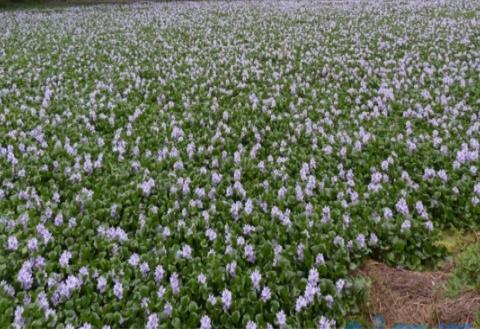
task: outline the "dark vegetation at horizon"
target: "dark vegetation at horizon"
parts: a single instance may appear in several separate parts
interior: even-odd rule
[[[138,2],[164,2],[183,1],[181,0],[0,0],[0,10],[5,9],[15,9],[36,8],[56,6],[88,5],[105,4],[124,4]]]

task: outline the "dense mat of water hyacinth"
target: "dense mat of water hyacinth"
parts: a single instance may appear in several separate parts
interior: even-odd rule
[[[365,286],[349,275],[367,256],[410,268],[434,263],[444,252],[434,244],[440,228],[472,226],[480,221],[480,181],[478,173],[480,141],[480,1],[444,1],[325,3],[312,1],[212,2],[104,6],[0,12],[0,327],[27,328],[323,328],[343,327],[347,315],[356,309]]]

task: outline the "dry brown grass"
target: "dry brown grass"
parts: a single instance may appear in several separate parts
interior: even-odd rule
[[[396,323],[418,323],[434,325],[440,322],[470,323],[474,322],[476,312],[480,311],[480,294],[475,292],[466,292],[454,298],[447,298],[443,292],[442,286],[446,283],[452,265],[447,265],[440,270],[429,272],[418,272],[392,268],[382,263],[372,261],[368,261],[359,269],[357,274],[368,277],[372,282],[369,293],[368,308],[370,315],[381,314],[385,317],[386,327],[390,328]]]

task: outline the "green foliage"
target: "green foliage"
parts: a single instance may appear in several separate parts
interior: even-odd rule
[[[446,287],[448,295],[453,296],[469,290],[475,290],[480,292],[480,243],[474,243],[466,248],[466,249],[455,258],[454,270],[449,279]]]

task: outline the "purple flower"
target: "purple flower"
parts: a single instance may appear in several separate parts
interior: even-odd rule
[[[150,267],[147,262],[142,262],[140,265],[140,271],[142,274],[142,275],[146,276],[150,270]]]
[[[59,262],[61,267],[65,268],[69,266],[69,262],[72,256],[71,252],[67,250],[64,250],[62,253],[61,258],[60,256]]]
[[[253,263],[254,263],[256,259],[255,254],[254,247],[250,244],[246,244],[244,248],[244,253],[246,258],[248,262]]]
[[[276,315],[276,322],[280,328],[284,327],[286,324],[287,317],[284,311],[282,310],[280,310]]]
[[[423,180],[427,181],[433,179],[436,175],[436,173],[434,169],[430,168],[426,168],[424,172],[423,179]]]
[[[448,181],[448,176],[445,170],[439,170],[437,173],[437,175],[441,180],[445,182]]]
[[[138,186],[142,191],[144,195],[145,196],[149,196],[155,186],[155,181],[151,178],[149,178],[149,179],[145,181],[138,185]]]
[[[211,320],[207,315],[203,315],[200,321],[200,329],[211,329],[212,327]]]
[[[149,315],[146,326],[146,329],[158,329],[159,323],[159,319],[157,314],[153,313]]]
[[[183,131],[180,127],[174,126],[172,130],[171,136],[174,140],[179,141],[181,141],[183,136],[184,136],[184,132]]]
[[[158,299],[162,299],[166,292],[166,288],[162,285],[161,285],[158,290],[157,293],[157,295]]]
[[[173,294],[178,294],[180,291],[180,283],[178,273],[177,274],[176,272],[171,275],[169,280],[170,284]]]
[[[313,284],[311,285],[316,285],[318,282],[319,278],[319,274],[317,269],[315,268],[311,268],[309,271],[308,279],[308,283]]]
[[[7,249],[10,250],[14,251],[18,249],[18,244],[19,244],[17,239],[16,236],[10,236],[7,241]]]
[[[360,233],[356,238],[356,242],[359,248],[361,249],[365,248],[366,244],[365,240],[365,236],[364,235]]]
[[[251,320],[247,322],[247,327],[246,325],[245,329],[257,329],[257,324]]]
[[[212,305],[216,305],[217,301],[217,298],[211,294],[210,294],[207,301]]]
[[[17,276],[18,281],[22,284],[23,289],[27,290],[31,287],[33,283],[33,279],[32,270],[33,265],[31,261],[27,260],[23,264]]]
[[[341,293],[343,290],[345,286],[345,281],[346,280],[340,279],[336,281],[336,289],[337,293]]]
[[[231,276],[235,276],[235,275],[237,264],[235,261],[232,262],[226,265],[226,269]]]
[[[123,287],[121,283],[117,281],[114,286],[113,292],[115,296],[119,299],[122,299],[123,297]]]
[[[104,293],[107,285],[107,281],[104,276],[99,276],[97,280],[97,289],[102,293]]]
[[[310,283],[308,283],[305,289],[304,296],[305,299],[307,303],[307,305],[313,303],[315,296],[320,293],[320,291],[318,287],[314,284]]]
[[[224,289],[222,292],[221,298],[223,306],[224,311],[229,311],[227,310],[231,307],[232,301],[232,294],[228,289]]]
[[[257,329],[257,327],[256,323],[250,320],[250,322],[249,320],[246,326],[246,329]]]
[[[260,287],[260,283],[262,276],[258,270],[255,270],[250,276],[252,283],[255,289],[258,290]]]
[[[480,196],[480,183],[478,183],[474,185],[474,193],[479,196]]]
[[[401,198],[396,204],[395,206],[397,211],[405,216],[409,214],[409,211],[408,206],[405,199],[403,198]]]
[[[191,259],[192,249],[188,244],[184,244],[181,250],[179,251],[178,251],[177,255],[183,258],[190,259]]]
[[[391,209],[389,208],[384,208],[383,211],[384,218],[388,220],[389,219],[393,218],[393,213]]]
[[[304,308],[307,306],[307,301],[303,296],[299,296],[296,301],[295,307],[295,311],[298,313],[299,312]]]
[[[324,257],[323,254],[319,253],[320,254],[317,254],[315,259],[315,263],[317,266],[320,265],[324,265],[325,263]]]
[[[250,199],[248,199],[245,204],[244,210],[247,215],[250,215],[252,213],[253,209],[253,201]]]
[[[202,284],[206,284],[206,281],[207,279],[204,273],[200,273],[197,277],[197,281]]]
[[[14,327],[17,328],[23,328],[25,322],[23,316],[24,309],[23,306],[17,306],[15,310],[14,319]]]
[[[266,302],[270,300],[271,298],[271,290],[266,285],[262,290],[261,294],[261,298],[263,302]]]
[[[334,320],[330,320],[327,318],[323,316],[322,315],[317,326],[317,329],[335,329],[336,325],[336,323]]]
[[[157,265],[157,267],[155,269],[155,275],[154,273],[155,280],[158,284],[161,281],[164,276],[165,272],[162,266],[163,265]]]
[[[164,311],[162,312],[168,316],[170,316],[172,314],[173,310],[173,305],[172,307],[171,303],[167,302],[164,307]]]
[[[402,232],[407,231],[411,228],[411,222],[409,220],[405,220],[402,224],[401,226],[401,230]]]

